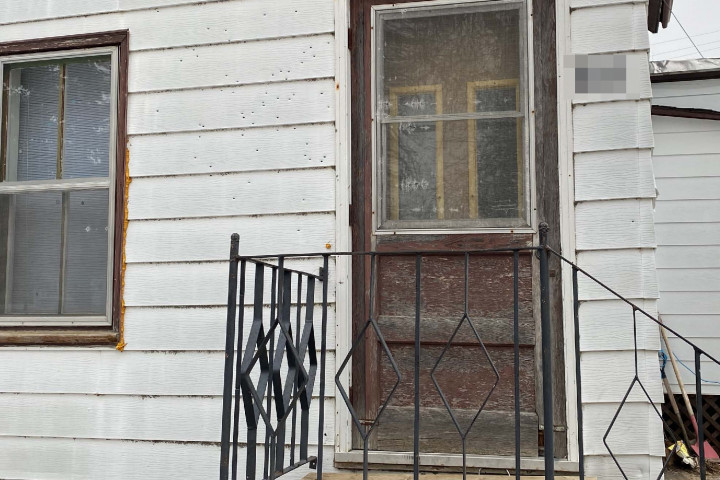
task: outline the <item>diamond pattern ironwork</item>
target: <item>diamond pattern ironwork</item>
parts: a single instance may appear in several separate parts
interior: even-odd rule
[[[462,317],[438,358],[431,371],[430,375],[433,383],[440,397],[463,441],[463,451],[466,438],[497,386],[499,381],[499,373],[480,336],[466,312]],[[470,422],[466,429],[463,430],[456,417],[451,405],[441,387],[436,375],[436,371],[449,350],[452,346],[454,340],[464,323],[468,324],[475,338],[480,346],[485,357],[492,369],[495,380],[492,386],[483,399],[482,403]]]

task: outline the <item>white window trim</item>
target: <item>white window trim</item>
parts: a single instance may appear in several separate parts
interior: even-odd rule
[[[68,59],[110,54],[111,60],[110,137],[108,167],[108,177],[93,178],[49,180],[21,182],[13,181],[0,182],[0,194],[8,194],[34,192],[82,190],[108,188],[108,241],[106,309],[104,316],[96,315],[52,315],[40,314],[16,315],[0,313],[0,327],[23,326],[76,326],[80,327],[103,326],[111,326],[113,321],[113,270],[115,233],[114,229],[115,207],[116,161],[117,125],[119,86],[119,48],[114,46],[15,55],[0,57],[0,75],[4,70],[5,66],[21,62]],[[8,266],[12,257],[12,248],[10,244],[13,234],[11,224],[9,231],[8,254]],[[0,94],[0,119],[4,114],[4,109],[12,106],[12,99],[8,99],[8,106],[3,105]],[[6,286],[11,285],[12,268],[6,267]],[[5,305],[9,304],[10,289],[6,287]],[[10,176],[10,162],[8,162],[8,176]],[[8,147],[13,142],[7,141]]]
[[[490,233],[537,233],[537,208],[535,182],[534,127],[534,94],[532,44],[532,0],[430,0],[421,2],[375,5],[371,7],[370,21],[372,34],[370,39],[371,47],[371,113],[373,121],[372,149],[372,234],[377,236],[401,234],[408,235]],[[517,227],[497,227],[487,226],[451,228],[407,228],[381,227],[382,205],[378,194],[380,187],[378,179],[379,138],[382,126],[378,113],[377,96],[376,45],[378,29],[376,23],[377,13],[397,10],[399,16],[414,12],[421,12],[442,7],[456,6],[460,7],[482,5],[486,8],[482,11],[512,8],[512,4],[520,4],[521,21],[527,28],[520,28],[522,36],[520,44],[521,48],[521,84],[525,85],[522,97],[522,112],[518,115],[513,112],[496,112],[447,115],[453,119],[467,119],[500,116],[525,116],[524,150],[527,160],[526,190],[529,197],[527,219],[530,225]]]

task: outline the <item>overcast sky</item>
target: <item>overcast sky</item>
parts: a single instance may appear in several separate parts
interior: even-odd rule
[[[662,30],[662,26],[657,34],[650,34],[651,50],[651,60],[702,58],[687,37],[678,23],[679,21],[693,40],[704,57],[709,58],[720,58],[720,5],[720,0],[674,0],[672,10],[675,15],[669,22],[668,28]]]

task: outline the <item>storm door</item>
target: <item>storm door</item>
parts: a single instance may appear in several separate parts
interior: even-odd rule
[[[460,250],[533,245],[538,221],[545,221],[555,228],[551,241],[557,237],[557,173],[554,74],[554,38],[538,29],[531,35],[527,0],[468,2],[407,2],[384,4],[376,0],[351,1],[353,184],[351,219],[355,251]],[[463,315],[465,296],[463,280],[468,275],[467,314],[483,341],[487,356],[467,324],[463,324],[434,372],[460,423],[466,426],[499,376],[498,382],[466,443],[469,455],[514,455],[513,254],[472,256],[466,264],[465,255],[425,256],[421,263],[420,451],[424,453],[459,453],[461,443],[455,428],[429,375]],[[370,439],[371,450],[408,452],[413,450],[415,337],[415,256],[384,256],[376,258],[374,315],[403,377]],[[542,410],[538,358],[536,261],[529,252],[520,255],[520,367],[521,453],[535,458],[542,452]],[[376,416],[397,378],[372,328],[353,362],[352,398],[357,411],[370,422]],[[356,333],[369,317],[370,260],[357,258],[353,262],[353,320]],[[546,95],[537,113],[530,108],[529,36],[553,38],[551,45],[535,49],[553,61],[534,78],[542,83],[534,92]],[[563,411],[556,414],[556,452],[564,457]],[[531,128],[544,129],[542,141],[532,142]],[[552,14],[553,2],[541,1],[543,15]],[[559,372],[556,391],[563,396],[562,376]],[[561,357],[555,369],[562,372]]]

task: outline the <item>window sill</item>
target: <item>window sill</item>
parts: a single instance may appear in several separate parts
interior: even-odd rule
[[[49,328],[43,329],[35,327],[30,329],[26,328],[0,328],[0,346],[29,346],[46,345],[69,346],[104,346],[117,344],[120,337],[118,331],[109,329],[89,328]]]

